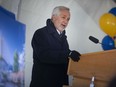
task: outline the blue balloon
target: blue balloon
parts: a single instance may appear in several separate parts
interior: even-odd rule
[[[116,16],[116,7],[113,8],[108,12]]]
[[[113,39],[109,36],[108,35],[106,36],[102,39],[102,46],[103,50],[108,50],[115,49],[115,43]]]

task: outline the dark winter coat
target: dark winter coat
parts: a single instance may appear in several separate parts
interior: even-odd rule
[[[65,30],[62,34],[62,36],[59,35],[54,26],[51,20],[49,19],[47,20],[47,24],[46,26],[42,28],[37,30],[34,34],[33,38],[32,39],[33,56],[33,63],[34,61],[32,72],[32,79],[30,87],[62,87],[63,84],[67,83],[68,79],[66,73],[67,73],[68,59],[69,51],[70,53],[69,46],[67,40],[67,38],[65,34]]]

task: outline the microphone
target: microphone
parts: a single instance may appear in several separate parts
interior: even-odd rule
[[[98,43],[102,45],[114,48],[112,46],[106,44],[100,43],[98,39],[92,36],[89,36],[89,39],[96,44]],[[115,46],[114,49],[116,49],[116,48]]]
[[[99,43],[99,40],[96,38],[92,36],[89,36],[89,39],[96,44]]]

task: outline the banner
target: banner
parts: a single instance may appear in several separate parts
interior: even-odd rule
[[[24,68],[25,64],[24,60],[25,48],[25,30],[26,26],[22,23],[19,22],[15,20],[15,17],[13,13],[9,12],[1,7],[0,8],[0,87],[24,87]]]

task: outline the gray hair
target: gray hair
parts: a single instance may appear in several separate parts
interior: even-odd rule
[[[71,10],[67,7],[63,6],[58,6],[54,8],[52,13],[52,17],[54,15],[59,15],[61,13],[59,12],[65,10],[69,11]]]

